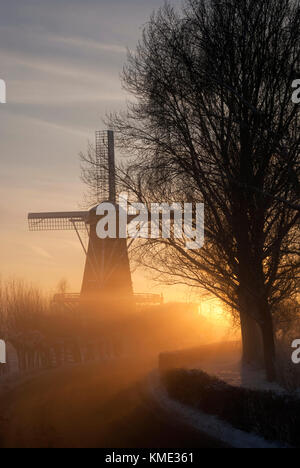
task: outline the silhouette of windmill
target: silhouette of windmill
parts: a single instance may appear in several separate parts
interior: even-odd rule
[[[64,295],[67,304],[78,300],[86,301],[103,306],[109,309],[115,307],[117,302],[122,306],[133,304],[133,291],[126,239],[100,239],[96,233],[96,224],[99,219],[96,215],[96,206],[89,211],[54,212],[48,213],[32,213],[28,214],[29,230],[36,231],[73,230],[77,235],[86,256],[86,261],[80,295]],[[116,205],[115,151],[114,146],[114,131],[109,131],[102,132],[96,131],[97,201],[108,201]],[[86,249],[82,236],[82,231],[88,234],[88,246]]]

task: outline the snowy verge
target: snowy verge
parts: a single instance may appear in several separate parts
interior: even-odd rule
[[[155,402],[159,406],[165,411],[169,413],[178,420],[194,429],[220,441],[233,448],[287,448],[287,446],[275,441],[273,442],[267,441],[263,438],[255,434],[249,433],[236,429],[229,424],[221,420],[215,416],[209,415],[199,410],[196,410],[169,397],[165,388],[161,382],[158,370],[150,374],[147,382],[149,395]]]

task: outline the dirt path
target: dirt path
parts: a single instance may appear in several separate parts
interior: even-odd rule
[[[0,398],[0,448],[30,447],[82,447],[127,448],[220,447],[219,443],[205,436],[201,436],[183,427],[176,427],[161,411],[157,411],[148,403],[140,390],[140,383],[155,364],[152,360],[140,362],[136,359],[94,364],[82,367],[54,370],[35,377],[21,384],[9,393]]]

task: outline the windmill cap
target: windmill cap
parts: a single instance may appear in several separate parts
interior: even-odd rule
[[[117,215],[117,219],[119,218],[120,214],[123,214],[129,218],[127,212],[116,203],[113,203],[108,200],[102,202],[98,205],[94,206],[88,213],[87,220],[86,218],[86,223],[91,225],[96,224],[103,215],[97,215],[97,209],[99,205],[104,204],[106,203],[114,206],[116,210]]]

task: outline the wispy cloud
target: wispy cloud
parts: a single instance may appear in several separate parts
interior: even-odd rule
[[[51,75],[58,75],[62,77],[71,78],[76,80],[80,79],[86,81],[92,81],[95,83],[99,82],[99,76],[102,77],[111,78],[111,71],[99,66],[93,66],[90,62],[88,66],[77,63],[72,63],[71,59],[65,60],[58,57],[49,57],[45,59],[42,54],[38,55],[29,53],[12,51],[7,51],[2,47],[1,55],[1,59],[7,66],[14,67],[20,66],[42,72],[48,75],[48,80],[51,80]]]
[[[32,246],[32,245],[30,246],[33,252],[39,256],[43,257],[44,258],[51,259],[53,258],[46,250],[42,248],[37,246]]]
[[[100,42],[91,39],[87,39],[80,37],[70,37],[58,36],[50,35],[49,39],[60,44],[64,44],[76,47],[99,50],[111,53],[115,53],[122,54],[126,53],[126,47],[119,45]]]

